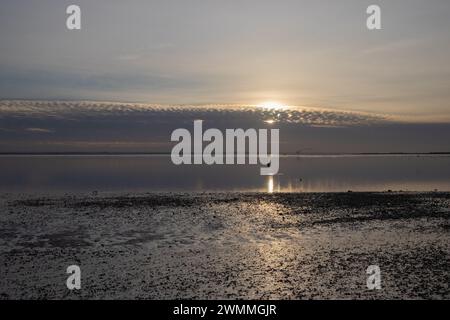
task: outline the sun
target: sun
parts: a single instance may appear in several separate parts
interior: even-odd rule
[[[274,101],[268,101],[258,104],[258,107],[265,109],[275,110],[280,109],[284,107],[285,107],[282,103]]]

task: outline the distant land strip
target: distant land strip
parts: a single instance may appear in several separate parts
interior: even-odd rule
[[[171,155],[171,152],[0,152],[0,156],[5,155],[94,155],[108,155],[112,156],[119,155]],[[450,155],[450,151],[448,152],[373,152],[351,153],[280,153],[281,156],[341,156],[364,155]]]

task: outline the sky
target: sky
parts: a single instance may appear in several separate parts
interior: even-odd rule
[[[309,150],[313,152],[414,152],[447,151],[450,134],[450,18],[450,2],[446,0],[419,1],[415,0],[379,1],[352,0],[334,1],[273,0],[217,1],[186,0],[130,1],[49,1],[1,0],[0,9],[0,151],[41,151],[94,150],[157,151],[169,149],[170,128],[189,127],[195,115],[209,121],[210,126],[266,126],[268,120],[274,120],[273,126],[279,127],[282,146],[286,152]],[[81,8],[81,30],[66,30],[66,6],[77,3]],[[371,3],[381,6],[382,30],[368,30],[366,9]],[[259,107],[269,100],[290,108],[286,110],[268,110]],[[288,120],[288,114],[297,116],[295,121]]]

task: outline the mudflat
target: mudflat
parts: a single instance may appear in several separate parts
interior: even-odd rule
[[[386,299],[450,299],[450,193],[441,192],[419,193],[408,192],[354,193],[181,193],[24,195],[0,194],[0,299],[28,298],[33,299],[83,298],[88,299],[238,299]],[[81,268],[81,290],[68,290],[66,286],[66,267],[76,264]],[[381,290],[368,290],[366,268],[371,265],[379,265],[381,272]]]

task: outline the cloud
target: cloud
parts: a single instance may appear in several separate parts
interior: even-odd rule
[[[450,124],[426,123],[416,123],[391,116],[329,109],[292,106],[272,109],[249,105],[211,104],[207,105],[164,105],[135,103],[89,101],[0,100],[0,152],[71,152],[75,151],[104,152],[169,152],[174,144],[170,140],[171,133],[178,128],[186,128],[191,131],[195,119],[204,120],[202,128],[217,128],[222,131],[231,128],[275,128],[280,129],[280,152],[295,152],[299,150],[310,150],[307,152],[423,152],[447,150],[448,140],[450,136]]]
[[[30,132],[37,133],[52,133],[53,131],[48,129],[42,128],[37,128],[31,127],[33,128],[26,128],[25,130]]]
[[[122,121],[126,119],[131,122],[138,121],[142,122],[149,121],[164,121],[183,122],[187,119],[201,119],[206,121],[221,122],[230,121],[232,125],[234,121],[245,121],[259,123],[270,121],[278,123],[323,126],[340,126],[367,125],[379,123],[390,122],[391,120],[388,116],[337,110],[293,106],[277,109],[263,108],[251,105],[228,105],[224,104],[208,105],[163,105],[136,103],[83,101],[44,101],[22,100],[1,100],[0,105],[0,116],[9,118],[34,120],[39,119],[55,120],[62,119],[76,121],[82,121],[88,119],[102,121]]]

